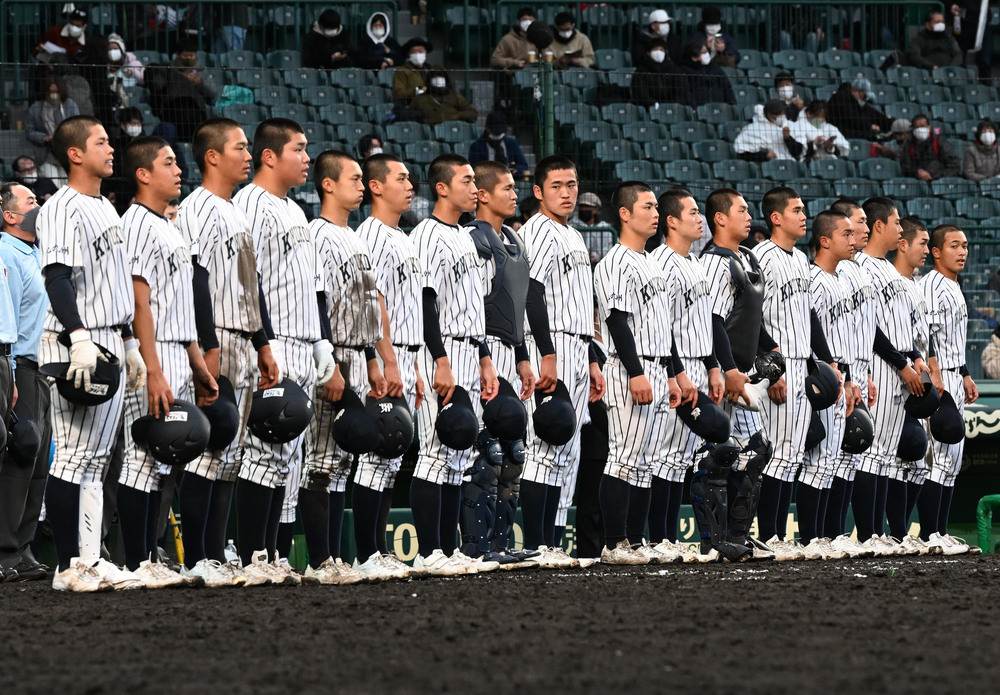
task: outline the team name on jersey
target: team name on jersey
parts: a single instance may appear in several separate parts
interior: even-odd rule
[[[561,262],[564,274],[570,273],[574,268],[585,267],[589,269],[590,263],[590,257],[588,252],[582,251],[572,251],[562,257]]]
[[[295,246],[305,243],[312,243],[313,240],[308,228],[304,227],[293,227],[281,235],[281,242],[283,246],[283,250],[287,253],[292,251]]]
[[[463,255],[457,258],[455,263],[452,268],[453,278],[455,282],[461,281],[462,277],[478,267],[479,258],[477,254],[470,252]]]
[[[846,315],[852,313],[856,305],[854,298],[849,297],[830,306],[828,314],[831,324],[839,320]]]
[[[121,245],[125,243],[124,233],[121,225],[115,225],[110,227],[91,241],[95,260],[101,260],[115,245]]]
[[[808,293],[810,289],[810,282],[808,278],[792,278],[780,287],[780,295],[782,301],[786,301],[794,295],[800,293]]]
[[[710,286],[707,280],[699,280],[690,287],[683,291],[682,296],[685,308],[689,307],[702,298],[708,296],[710,290]]]
[[[356,272],[367,272],[372,270],[372,265],[370,257],[366,254],[354,254],[338,268],[343,282],[349,282]]]
[[[406,282],[407,278],[420,273],[420,263],[418,258],[412,257],[403,260],[403,262],[397,265],[395,269],[398,281],[401,285]]]
[[[669,290],[669,286],[667,280],[663,277],[654,277],[639,289],[641,300],[645,304],[652,300],[658,294]]]
[[[860,290],[854,293],[851,298],[851,310],[856,311],[861,308],[870,303],[873,303],[877,297],[877,293],[872,285],[864,285]]]
[[[887,305],[896,297],[909,291],[905,278],[900,277],[891,281],[880,290],[883,300]]]

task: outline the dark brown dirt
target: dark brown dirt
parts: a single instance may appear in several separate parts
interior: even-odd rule
[[[89,595],[59,594],[44,583],[0,585],[0,693],[314,693],[338,691],[361,693],[502,692],[699,693],[967,693],[992,691],[1000,674],[995,642],[1000,609],[1000,555],[956,558],[855,560],[850,562],[609,568],[570,572],[535,571],[361,586],[168,591]]]

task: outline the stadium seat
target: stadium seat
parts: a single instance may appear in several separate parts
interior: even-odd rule
[[[286,86],[300,90],[314,86],[327,85],[326,72],[320,70],[308,68],[300,68],[298,69],[287,69],[282,72],[282,78]]]
[[[870,158],[864,161],[858,162],[858,170],[861,177],[867,178],[876,181],[881,181],[903,176],[898,161],[881,157],[879,158]]]
[[[733,121],[737,117],[733,106],[726,103],[706,103],[697,107],[696,112],[698,120],[708,124],[720,124]]]
[[[995,199],[1000,199],[1000,176],[998,176],[979,181],[979,189],[982,195]]]
[[[294,50],[278,50],[267,54],[266,59],[266,63],[268,67],[279,69],[294,69],[301,68],[301,55],[300,51]]]
[[[671,137],[687,143],[694,143],[715,137],[715,131],[713,127],[707,124],[697,121],[691,121],[692,122],[675,123],[670,126]]]
[[[582,144],[588,143],[592,144],[597,142],[620,138],[620,130],[617,125],[603,121],[590,121],[592,122],[576,123],[573,127],[573,135],[576,140]]]
[[[380,135],[382,129],[367,122],[361,121],[339,124],[333,128],[337,139],[349,143],[354,148],[362,136],[371,134],[376,135]]]
[[[386,139],[402,144],[416,143],[423,141],[428,141],[432,139],[432,134],[429,126],[425,124],[411,121],[403,121],[389,124],[385,128]]]
[[[872,143],[868,140],[851,138],[849,141],[850,149],[848,159],[857,163],[869,159],[871,155],[871,147]]]
[[[346,101],[346,96],[342,90],[338,88],[325,85],[312,85],[314,86],[305,87],[300,90],[300,98],[303,103],[318,108],[333,103]]]
[[[881,194],[881,188],[880,183],[866,179],[853,178],[849,178],[833,182],[834,194],[839,197],[845,197],[859,201],[863,201],[867,199]]]
[[[980,118],[993,120],[995,122],[1000,121],[1000,100],[978,105],[978,114]]]
[[[638,143],[647,143],[662,139],[669,138],[669,132],[666,126],[661,123],[646,121],[639,122],[629,123],[622,126],[622,137]]]
[[[978,72],[976,68],[968,68],[961,66],[944,66],[932,71],[933,80],[941,84],[950,85],[972,82],[978,79]]]
[[[878,49],[869,51],[864,54],[864,64],[873,68],[880,69],[885,60],[893,51],[886,49]]]
[[[596,89],[599,83],[599,73],[587,68],[571,68],[569,69],[560,71],[555,75],[558,83],[571,86],[581,91],[588,89]]]
[[[735,158],[735,152],[730,144],[722,140],[706,140],[694,143],[692,149],[694,158],[704,162],[712,163]]]
[[[622,139],[614,139],[612,140],[605,140],[596,142],[594,148],[594,157],[603,165],[615,164],[616,163],[639,159],[641,153],[638,145],[630,141]],[[607,167],[608,171],[613,170],[613,167]]]
[[[798,178],[803,178],[806,174],[803,166],[800,162],[790,159],[775,159],[764,161],[761,166],[761,171],[763,176],[778,182],[786,182]]]
[[[338,69],[329,71],[330,84],[347,88],[359,87],[374,84],[374,80],[371,71],[355,68],[340,68]]]
[[[833,69],[840,69],[848,67],[859,66],[862,64],[862,56],[851,51],[836,49],[830,49],[825,51],[820,52],[817,57],[819,65],[825,67]]]
[[[229,118],[238,122],[244,126],[256,126],[265,117],[260,107],[253,103],[249,104],[234,104],[226,106],[221,109],[221,115],[226,118]]]
[[[274,105],[270,107],[270,116],[274,118],[286,118],[300,123],[312,120],[312,109],[304,104],[294,103],[287,103]]]
[[[318,119],[322,122],[336,126],[342,124],[364,120],[365,115],[363,111],[354,105],[344,103],[334,104],[327,104],[319,107]]]
[[[258,105],[271,107],[292,102],[293,99],[288,88],[280,85],[270,85],[257,88],[254,92],[254,100]]]
[[[623,162],[619,162],[615,164],[614,169],[615,177],[621,181],[650,181],[662,178],[662,171],[660,166],[656,163],[645,160],[631,160]]]
[[[136,58],[145,66],[157,64],[166,64],[170,59],[157,51],[147,50],[137,50],[133,52]]]
[[[938,198],[929,197],[913,199],[905,202],[906,209],[908,214],[917,216],[928,222],[928,224],[937,224],[939,218],[955,215],[955,210],[950,201]]]
[[[595,52],[595,65],[598,69],[607,71],[620,70],[624,68],[631,67],[631,58],[628,52],[618,49],[597,49]]]
[[[570,103],[556,104],[554,108],[554,119],[557,124],[571,124],[579,122],[597,121],[600,120],[600,113],[597,107],[592,105],[576,102]]]
[[[726,140],[728,142],[734,142],[742,130],[749,125],[749,119],[742,122],[734,121],[726,124],[722,124],[718,127],[720,139]]]
[[[834,73],[828,68],[817,66],[806,66],[795,69],[795,79],[796,83],[813,88],[824,86],[829,86],[834,80]]]
[[[810,217],[814,216],[819,212],[830,209],[833,204],[839,199],[831,196],[822,196],[805,200],[807,211]]]
[[[607,83],[625,89],[630,89],[635,71],[635,68],[623,68],[619,70],[610,71],[604,74]]]
[[[883,181],[883,187],[884,195],[890,198],[904,200],[932,195],[931,187],[927,182],[914,178],[898,178],[894,177]]]
[[[816,198],[827,197],[831,195],[831,185],[826,181],[819,178],[805,178],[803,179],[793,179],[785,183],[787,186],[797,191],[803,200],[811,200]]]
[[[903,88],[895,85],[883,82],[872,82],[872,90],[875,97],[875,103],[881,105],[904,101],[908,98]]]
[[[668,125],[690,121],[693,119],[693,109],[689,105],[673,103],[661,103],[654,107],[649,109],[649,114],[650,120]]]
[[[245,50],[223,52],[219,58],[221,67],[229,69],[261,68],[265,66],[264,60],[262,55],[253,51]]]
[[[886,71],[886,77],[889,82],[896,85],[909,86],[920,83],[931,81],[931,76],[929,72],[921,68],[913,66],[897,66],[891,68]]]
[[[664,139],[648,142],[643,145],[644,157],[649,160],[660,163],[682,159],[688,159],[691,157],[690,148],[687,143]]]
[[[746,71],[750,83],[755,84],[764,88],[769,89],[773,87],[774,77],[777,74],[783,72],[782,68],[771,66],[762,66],[760,67],[751,68]]]
[[[740,59],[739,68],[745,71],[754,68],[768,66],[770,65],[770,55],[757,50],[747,49],[740,49]]]
[[[300,123],[306,136],[310,143],[325,140],[329,140],[334,139],[334,132],[332,127],[316,121],[305,121]]]
[[[689,191],[696,201],[705,201],[712,192],[720,187],[719,181],[712,179],[679,179],[675,185],[681,187]]]
[[[931,111],[933,118],[943,123],[953,124],[964,120],[968,120],[974,112],[969,106],[960,102],[947,101],[942,103],[933,104]]]
[[[235,84],[255,90],[261,87],[269,86],[274,84],[274,73],[268,69],[256,68],[242,69],[236,70],[233,77]]]
[[[392,101],[391,89],[380,85],[358,85],[346,89],[347,98],[350,102],[363,107]]]
[[[441,142],[462,145],[466,148],[479,137],[479,133],[475,124],[462,121],[447,121],[434,126],[434,137]]]
[[[712,166],[712,170],[715,177],[723,181],[738,187],[740,183],[748,179],[755,178],[759,173],[759,167],[756,163],[738,159],[727,159],[715,162]]]
[[[931,83],[923,83],[917,85],[911,86],[908,91],[908,96],[911,101],[927,106],[932,106],[950,99],[950,91],[943,86]]]
[[[813,55],[803,50],[783,50],[772,53],[772,64],[793,71],[801,67],[805,67],[814,66],[816,63]]]
[[[931,182],[932,193],[937,196],[941,196],[954,199],[976,195],[978,191],[977,183],[970,180],[955,176],[957,177],[943,177]]]
[[[884,112],[889,119],[895,119],[904,118],[912,121],[913,117],[918,114],[923,113],[927,110],[920,105],[912,102],[897,102],[886,105]]]
[[[627,14],[623,10],[613,6],[600,4],[592,4],[584,9],[580,14],[580,19],[585,33],[597,45],[624,45],[627,39],[627,32],[630,28]]]
[[[977,118],[971,118],[953,124],[949,124],[951,130],[951,134],[955,137],[963,140],[970,141],[974,140],[976,131],[981,120]]]
[[[841,82],[852,82],[856,79],[867,79],[873,83],[883,78],[882,73],[875,68],[865,65],[857,65],[853,66],[840,68],[837,73]]]
[[[978,84],[962,84],[954,86],[953,92],[959,100],[971,106],[977,106],[988,103],[997,101],[999,97],[996,88]]]
[[[604,121],[621,126],[629,123],[633,123],[646,120],[646,115],[643,108],[634,104],[628,103],[614,103],[601,107],[601,117]]]
[[[410,142],[404,143],[404,156],[406,161],[418,164],[428,164],[437,157],[444,153],[441,143],[431,140],[421,140],[423,141]]]
[[[747,200],[759,202],[767,192],[778,185],[778,182],[764,178],[756,178],[743,181],[738,188]]]
[[[855,176],[854,164],[848,160],[833,158],[824,158],[814,160],[810,163],[809,168],[810,174],[816,177],[826,180],[836,180],[842,178]]]
[[[754,105],[759,104],[763,104],[767,99],[767,92],[763,88],[747,83],[738,83],[733,85],[733,89],[737,104],[741,105],[748,104]]]
[[[988,218],[1000,215],[1000,203],[994,200],[977,196],[958,199],[956,206],[956,213],[961,216],[976,220],[984,220]]]
[[[669,180],[680,181],[688,181],[700,179],[708,179],[711,175],[708,165],[699,161],[687,159],[688,160],[676,160],[664,163],[664,177]]]

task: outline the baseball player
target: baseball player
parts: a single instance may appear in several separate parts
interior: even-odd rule
[[[852,504],[858,539],[866,549],[879,553],[892,552],[882,540],[886,494],[890,469],[895,466],[895,456],[904,419],[903,405],[907,392],[922,396],[924,388],[919,373],[928,370],[921,354],[915,348],[911,311],[911,296],[907,282],[886,258],[887,253],[897,248],[901,231],[898,210],[889,198],[875,197],[865,201],[863,206],[871,232],[867,247],[855,257],[861,269],[868,273],[880,305],[876,312],[877,328],[874,345],[875,353],[870,370],[878,395],[871,414],[875,423],[875,436],[871,447],[860,456],[852,494]]]
[[[124,390],[135,391],[145,383],[145,367],[131,329],[134,305],[121,221],[112,204],[100,195],[101,180],[113,174],[113,151],[104,127],[93,117],[79,116],[63,120],[51,139],[51,151],[68,173],[68,183],[55,193],[41,210],[36,221],[37,236],[42,240],[41,261],[50,303],[39,348],[39,363],[69,362],[66,378],[87,390],[98,359],[106,359],[97,346],[102,345],[124,364],[126,378],[110,399],[99,405],[85,406],[69,402],[51,384],[51,420],[55,449],[46,490],[46,508],[60,562],[52,583],[55,589],[84,592],[142,586],[137,577],[99,558],[103,500],[102,481],[121,422]]]
[[[306,182],[310,159],[306,150],[308,141],[300,125],[289,119],[275,118],[262,121],[255,129],[252,154],[255,173],[252,183],[239,191],[232,200],[247,216],[254,240],[263,301],[267,306],[274,337],[269,341],[277,369],[311,395],[317,385],[333,380],[330,391],[333,400],[339,400],[344,388],[343,378],[335,364],[324,288],[319,282],[320,275],[315,243],[302,209],[288,195],[288,190]],[[244,568],[272,574],[274,569],[289,569],[277,555],[278,523],[294,523],[305,433],[284,444],[267,443],[249,432],[244,451],[236,502],[238,513],[238,547]]]
[[[786,523],[797,469],[803,460],[806,429],[802,424],[810,421],[811,409],[805,394],[806,361],[812,353],[836,369],[820,323],[810,303],[810,272],[805,254],[794,246],[806,233],[806,219],[804,205],[798,193],[789,187],[778,187],[765,194],[762,204],[762,212],[771,233],[770,239],[756,246],[754,252],[759,261],[765,284],[763,313],[766,329],[780,347],[785,360],[785,376],[768,389],[768,397],[762,405],[764,424],[775,451],[764,473],[758,510],[760,536],[771,539],[764,542],[777,553],[793,553],[799,549],[795,541],[785,538]],[[800,486],[797,507],[800,518],[813,521],[814,528],[821,504],[820,496],[807,486]]]
[[[241,585],[248,581],[242,570],[225,562],[226,533],[233,490],[240,469],[245,429],[250,410],[253,367],[255,362],[261,375],[256,384],[262,389],[277,384],[280,372],[269,345],[268,330],[270,323],[260,286],[253,235],[245,213],[232,201],[233,188],[247,179],[251,159],[247,138],[237,122],[216,117],[200,124],[192,142],[195,159],[203,175],[203,182],[182,203],[178,212],[178,226],[192,250],[195,314],[199,340],[209,372],[216,380],[223,374],[233,385],[240,417],[239,433],[232,443],[220,451],[210,450],[188,465],[180,487],[180,506],[184,523],[184,573],[203,577],[208,586]],[[270,511],[256,510],[257,516]]]
[[[344,152],[329,150],[320,154],[315,161],[313,178],[321,203],[321,215],[309,224],[319,258],[321,280],[326,299],[335,358],[346,385],[362,398],[369,392],[376,397],[385,396],[386,382],[379,366],[374,346],[382,336],[381,309],[369,249],[348,225],[349,214],[361,205],[364,194],[361,166]],[[339,557],[347,479],[350,473],[353,456],[337,446],[333,436],[335,381],[315,385],[314,414],[306,441],[306,455],[299,494],[299,505],[309,553],[309,565],[305,574],[326,583],[349,583],[361,576]],[[356,484],[353,491],[355,532],[359,556],[370,557],[379,551],[375,540],[378,516],[381,509],[381,492]],[[377,498],[366,504],[365,497],[373,495]]]
[[[936,353],[934,357],[945,391],[952,395],[960,413],[964,413],[964,405],[975,401],[980,393],[964,362],[967,331],[967,304],[958,281],[958,275],[964,268],[968,255],[968,242],[963,231],[953,225],[940,225],[933,230],[930,239],[934,268],[918,281],[928,308],[928,319]],[[931,437],[931,469],[918,500],[921,539],[929,545],[941,547],[948,554],[967,552],[970,547],[947,533],[947,527],[955,481],[961,467],[964,441],[948,445]]]
[[[434,213],[413,230],[412,241],[417,250],[424,276],[422,298],[425,346],[420,355],[423,373],[432,375],[432,388],[443,400],[429,399],[417,413],[420,432],[420,449],[410,490],[411,506],[418,537],[419,553],[413,564],[431,571],[445,564],[453,553],[460,561],[467,558],[455,547],[462,494],[463,475],[471,463],[469,452],[451,449],[440,442],[435,427],[439,409],[449,403],[456,385],[468,391],[478,418],[482,415],[480,399],[489,400],[496,395],[497,377],[486,341],[484,295],[477,250],[468,230],[459,225],[461,214],[475,211],[477,200],[474,171],[466,159],[458,155],[441,155],[430,164],[428,176],[435,200]]]
[[[818,555],[824,559],[841,559],[848,553],[832,546],[832,536],[825,529],[826,511],[834,476],[839,463],[846,417],[852,412],[859,392],[852,386],[852,361],[856,323],[852,313],[853,297],[846,284],[837,273],[838,265],[854,256],[854,228],[849,216],[839,212],[821,211],[813,220],[811,245],[815,254],[814,264],[811,268],[810,293],[811,305],[821,324],[831,352],[845,380],[844,388],[835,404],[818,412],[826,437],[815,447],[805,452],[799,479],[799,500],[805,495],[820,496],[821,503],[814,516],[805,516],[804,512],[812,512],[811,508],[799,511],[799,533],[806,557]]]
[[[609,356],[604,368],[607,387],[606,398],[609,414],[609,455],[600,484],[600,504],[604,522],[605,544],[601,554],[601,563],[631,565],[665,561],[662,555],[644,542],[651,493],[652,467],[660,441],[655,435],[657,415],[680,403],[680,390],[674,376],[672,362],[672,325],[670,285],[658,261],[645,251],[646,242],[656,234],[659,218],[657,198],[647,183],[624,182],[617,187],[611,200],[620,220],[620,240],[595,267],[594,285],[602,331],[607,340]],[[681,201],[693,206],[697,217],[697,206],[688,195]]]
[[[512,173],[502,162],[484,161],[474,167],[477,195],[476,220],[470,230],[479,254],[481,271],[484,275],[486,342],[498,375],[512,384],[522,400],[530,400],[535,388],[535,377],[525,343],[525,306],[527,301],[529,264],[521,236],[505,225],[503,221],[516,213],[517,196]],[[492,549],[501,554],[510,554],[509,543],[518,502],[520,478],[524,463],[524,441],[503,441],[504,457],[498,480],[497,505],[491,540]],[[519,552],[514,556],[526,559],[533,556],[533,551]]]
[[[48,305],[40,264],[40,251],[35,242],[34,221],[25,222],[25,214],[38,207],[35,195],[27,187],[14,183],[5,183],[0,188],[4,234],[0,238],[0,260],[6,268],[6,283],[9,290],[15,328],[10,355],[15,366],[14,377],[18,397],[14,409],[19,419],[34,422],[40,433],[40,447],[34,462],[19,462],[16,457],[8,457],[0,467],[0,576],[12,578],[15,571],[19,580],[38,580],[47,578],[48,568],[37,560],[31,550],[41,509],[47,471],[51,436],[49,417],[49,388],[45,377],[38,373],[38,346]]]
[[[576,414],[576,433],[567,444],[560,446],[547,444],[534,435],[534,423],[529,423],[529,447],[521,484],[521,501],[525,548],[542,550],[540,565],[575,564],[561,550],[561,540],[556,538],[556,525],[565,526],[565,510],[572,498],[580,455],[579,431],[587,416],[587,402],[601,399],[605,390],[605,381],[591,346],[594,328],[594,304],[589,252],[579,232],[567,224],[578,197],[578,178],[575,164],[565,156],[553,155],[539,161],[535,170],[533,193],[539,204],[539,211],[520,229],[530,263],[527,315],[532,337],[538,360],[536,388],[548,393],[555,389],[557,378],[567,386]]]
[[[422,301],[422,273],[420,261],[412,241],[398,226],[401,215],[408,210],[413,196],[413,188],[407,167],[394,155],[381,153],[365,159],[362,168],[362,182],[371,206],[371,215],[359,226],[357,233],[369,250],[382,313],[382,339],[376,343],[376,350],[381,361],[388,395],[406,398],[412,411],[420,407],[424,394],[424,384],[417,365],[417,355],[423,343],[423,313],[418,309]],[[357,538],[368,538],[368,548],[373,534],[378,553],[356,559],[355,568],[369,575],[389,577],[405,577],[406,571],[396,566],[386,547],[385,530],[395,477],[403,458],[383,459],[373,454],[360,456],[354,479],[354,512]]]
[[[135,306],[134,330],[147,371],[147,386],[125,396],[125,445],[123,466],[118,482],[116,501],[127,567],[138,575],[147,589],[182,585],[186,580],[161,563],[151,560],[156,548],[155,521],[159,516],[161,467],[146,450],[138,446],[132,437],[132,423],[148,413],[156,417],[168,417],[175,397],[207,406],[218,396],[217,384],[208,371],[198,345],[194,316],[193,275],[190,248],[177,229],[162,216],[170,200],[179,194],[181,180],[175,154],[166,141],[156,137],[142,136],[132,140],[123,155],[126,173],[136,184],[135,202],[128,208],[122,220],[125,237],[125,249],[132,277]]]

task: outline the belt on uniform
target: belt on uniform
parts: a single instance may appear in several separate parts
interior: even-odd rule
[[[333,347],[343,350],[360,351],[365,350],[366,346],[362,345],[348,345],[338,344]]]
[[[255,334],[253,333],[237,329],[224,328],[222,329],[226,331],[237,335],[245,340],[251,340]]]
[[[0,353],[4,356],[10,356],[12,351],[12,344],[0,344]]]
[[[946,371],[961,374],[963,368],[959,367],[954,367],[956,368],[942,368],[941,367],[942,371]]]
[[[590,335],[570,333],[568,332],[563,332],[563,334],[571,337],[576,338],[586,343],[591,343],[593,339]]]
[[[848,365],[844,363],[837,363],[838,370],[842,373],[846,373],[849,369],[849,365]]]
[[[659,365],[659,366],[664,368],[669,366],[671,362],[671,356],[648,356],[644,355],[640,357],[644,360],[649,361]]]
[[[419,345],[412,345],[392,344],[396,347],[404,350],[408,352],[414,353],[419,351],[421,346]]]
[[[459,342],[466,342],[478,348],[482,345],[481,341],[475,338],[471,337],[461,337],[447,336],[452,340]]]
[[[22,356],[17,356],[14,360],[17,365],[23,367],[36,371],[37,371],[39,366],[38,362]]]

